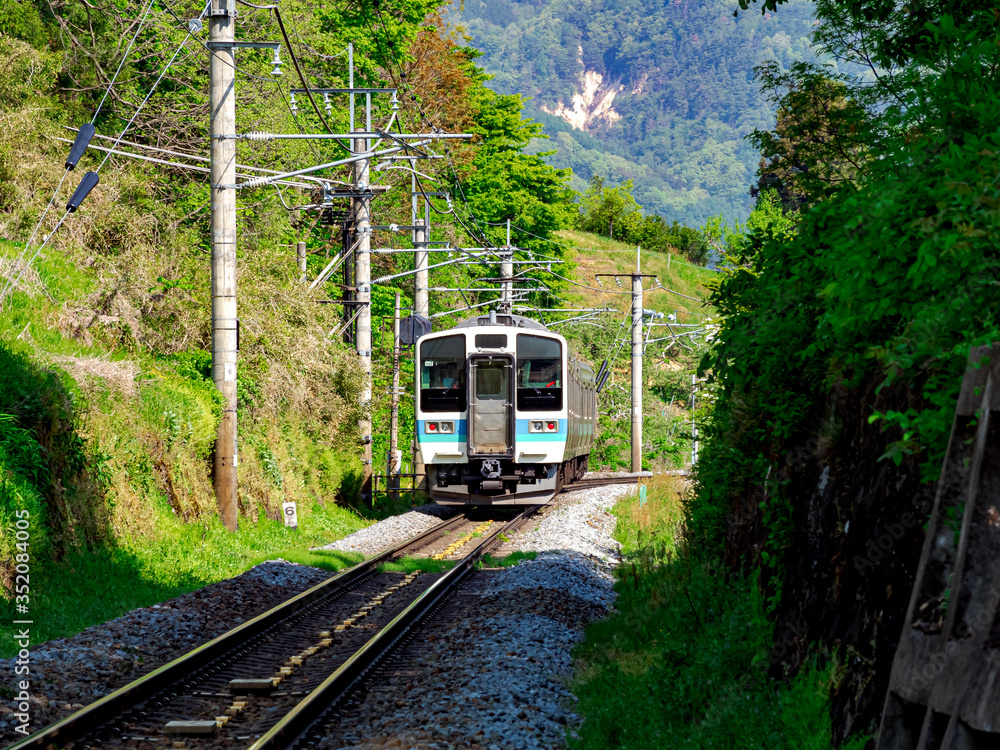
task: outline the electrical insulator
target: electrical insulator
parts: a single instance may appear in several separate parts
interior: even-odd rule
[[[67,211],[71,213],[76,211],[91,191],[99,182],[99,176],[97,172],[92,171],[86,173],[67,204]]]
[[[65,163],[66,170],[73,170],[86,150],[95,132],[94,124],[86,123],[79,128],[69,155]]]

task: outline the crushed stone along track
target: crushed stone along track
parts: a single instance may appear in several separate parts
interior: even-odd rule
[[[406,747],[410,748],[455,747],[506,750],[561,747],[567,730],[576,722],[566,681],[571,665],[569,654],[585,623],[605,615],[613,603],[611,567],[615,556],[611,507],[620,494],[633,491],[629,477],[601,477],[610,480],[588,488],[576,482],[515,532],[495,533],[490,527],[477,532],[485,517],[453,517],[449,534],[438,534],[406,553],[459,561],[490,536],[494,558],[519,550],[538,551],[539,557],[510,569],[461,572],[462,588],[443,591],[439,585],[445,574],[419,573],[404,587],[385,595],[385,588],[408,579],[404,573],[373,572],[351,585],[325,613],[301,608],[297,621],[281,628],[289,639],[260,637],[258,652],[249,642],[161,689],[159,695],[130,707],[118,707],[109,718],[73,737],[69,732],[33,743],[35,747],[153,750],[228,750],[236,745],[250,750]],[[386,631],[379,626],[409,618],[407,600],[427,598],[436,586],[428,623],[414,636],[415,616],[361,661],[355,648],[360,641],[377,642]],[[208,735],[166,734],[166,722],[200,720],[213,727]],[[230,679],[268,680],[272,680],[269,690],[232,690]],[[320,700],[312,690],[337,678],[340,685]],[[388,657],[383,646],[392,643],[398,649]],[[49,698],[62,701],[57,684]],[[289,725],[289,707],[300,716]],[[499,520],[489,526],[504,529]]]
[[[328,605],[303,614],[293,625],[239,651],[226,666],[211,667],[174,694],[161,698],[158,705],[146,705],[116,733],[113,729],[110,737],[90,737],[91,744],[107,750],[122,747],[152,750],[188,737],[197,737],[202,748],[245,748],[253,740],[269,731],[304,698],[316,689],[352,655],[436,581],[442,574],[381,573],[370,577]],[[266,688],[233,687],[233,680],[245,680],[244,685],[261,684]],[[89,738],[82,738],[81,744],[85,747]],[[197,726],[190,722],[208,722]]]
[[[48,747],[153,750],[197,746],[203,748],[280,748],[294,741],[320,715],[389,650],[413,624],[445,598],[471,568],[471,561],[498,543],[502,532],[514,530],[531,509],[511,521],[473,520],[460,516],[443,523],[410,542],[333,578],[340,586],[327,582],[164,667],[12,747]],[[460,561],[446,573],[379,573],[375,565],[426,546],[433,558]],[[323,596],[316,590],[331,587]]]
[[[310,750],[358,750],[463,748],[473,750],[554,750],[561,747],[577,722],[570,685],[572,665],[571,652],[588,623],[607,615],[614,603],[612,567],[617,546],[611,537],[615,521],[610,509],[621,495],[634,491],[633,485],[616,481],[615,486],[575,490],[571,488],[537,513],[493,554],[496,558],[513,551],[537,551],[538,557],[509,568],[481,570],[427,622],[419,635],[397,652],[377,677],[373,677],[325,728],[318,741],[301,746]]]

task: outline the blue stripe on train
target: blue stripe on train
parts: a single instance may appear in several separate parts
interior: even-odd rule
[[[533,418],[531,419],[516,419],[516,438],[517,442],[534,441],[564,442],[567,438],[567,419],[545,419]],[[535,421],[549,422],[558,421],[558,432],[549,432],[533,433],[529,432],[529,423]]]
[[[467,419],[441,418],[443,419],[417,420],[417,436],[418,442],[465,442],[467,439]],[[452,421],[456,423],[456,429],[455,433],[427,433],[424,426],[427,421]]]
[[[438,419],[436,420],[417,420],[418,442],[465,442],[467,438],[467,419]],[[558,432],[529,433],[529,422],[536,421],[557,421],[550,419],[543,420],[532,417],[532,419],[516,419],[516,440],[525,442],[536,441],[564,442],[568,436],[568,419],[559,419]],[[424,426],[426,421],[456,421],[456,433],[427,433]],[[592,433],[594,427],[584,424],[584,434]]]

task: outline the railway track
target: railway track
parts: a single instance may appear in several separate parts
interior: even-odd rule
[[[640,479],[646,479],[649,477],[641,476],[631,476],[627,477],[608,477],[584,479],[578,480],[570,484],[564,485],[560,494],[580,490],[619,484],[637,484]]]
[[[221,750],[271,750],[312,745],[309,733],[327,726],[337,703],[373,673],[393,649],[405,641],[420,621],[450,598],[481,556],[492,551],[538,508],[532,505],[508,522],[482,521],[462,515],[449,519],[410,540],[337,575],[8,748],[12,750],[35,748],[158,750],[163,747],[197,747]],[[455,566],[443,573],[416,572],[411,574],[380,572],[378,566],[419,550],[436,559],[457,560]]]

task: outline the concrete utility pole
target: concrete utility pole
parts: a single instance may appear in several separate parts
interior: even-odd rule
[[[423,219],[416,219],[416,200],[414,196],[412,215],[414,219],[414,247],[421,250],[414,254],[415,280],[414,307],[414,314],[429,317],[429,280],[427,242],[427,227]],[[412,453],[415,491],[414,500],[418,496],[427,497],[428,485],[425,473],[426,469],[421,454],[414,437]],[[420,381],[415,383],[415,397],[419,398]],[[414,192],[417,185],[414,178]]]
[[[636,271],[630,275],[632,283],[631,374],[632,427],[631,434],[631,463],[633,472],[642,471],[642,446],[643,402],[642,383],[643,341],[642,330],[644,313],[642,303],[643,288],[642,278],[656,278],[651,274],[642,274],[640,267],[640,247],[636,249]],[[612,277],[617,278],[626,274],[596,274],[597,277]]]
[[[429,280],[427,242],[427,228],[423,219],[415,219],[414,246],[418,251],[414,253],[415,282],[414,305],[414,313],[425,317],[429,316]]]
[[[222,416],[217,433],[214,458],[214,487],[221,520],[229,531],[236,531],[238,526],[237,482],[237,357],[236,240],[236,142],[231,136],[236,132],[235,109],[234,0],[212,0],[210,12],[210,93],[211,219],[212,234],[211,253],[212,378],[224,399]]]
[[[500,306],[503,312],[509,313],[512,311],[513,269],[513,249],[511,245],[511,233],[510,220],[506,220],[506,244],[502,251],[501,274],[502,281],[501,288],[501,301]]]
[[[391,398],[390,433],[390,438],[388,462],[389,486],[390,497],[394,501],[398,499],[399,493],[401,465],[401,455],[398,448],[398,425],[399,421],[400,383],[401,336],[400,325],[400,294],[396,291],[395,298],[393,325],[393,368]]]
[[[369,159],[360,159],[354,163],[354,186],[358,196],[353,198],[355,222],[356,250],[355,255],[356,303],[358,307],[356,342],[356,351],[361,359],[363,378],[361,399],[362,415],[359,425],[364,448],[361,495],[363,500],[370,500],[372,496],[372,341],[371,318],[371,262],[370,195],[365,194],[369,187]],[[354,143],[354,153],[368,153],[368,138],[355,138]]]
[[[697,463],[698,457],[698,431],[693,412],[694,412],[696,396],[697,380],[696,374],[692,373],[692,392],[691,401],[692,423],[692,448],[691,461],[693,466]]]
[[[636,273],[632,277],[632,319],[631,342],[632,347],[631,358],[632,370],[631,377],[632,395],[631,464],[632,472],[642,472],[642,428],[643,424],[642,405],[642,326],[643,318],[642,295],[642,277],[640,273],[640,251],[637,247]]]

